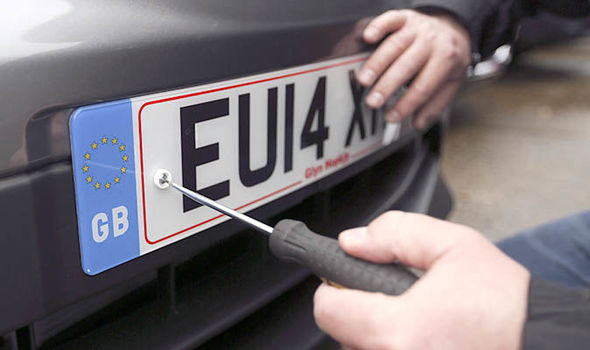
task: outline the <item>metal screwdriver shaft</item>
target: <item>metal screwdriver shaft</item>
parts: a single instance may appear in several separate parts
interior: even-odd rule
[[[269,250],[278,258],[286,262],[295,262],[307,267],[317,275],[329,282],[341,286],[371,292],[380,292],[391,295],[400,295],[416,281],[417,277],[400,264],[377,264],[362,260],[349,255],[341,249],[337,240],[313,232],[303,222],[285,219],[280,221],[274,228],[220,204],[206,197],[172,182],[172,175],[167,170],[159,169],[154,176],[154,184],[161,189],[166,189],[171,186],[186,196],[205,206],[212,208],[226,215],[244,222],[269,236]]]
[[[160,168],[153,179],[158,187],[164,189],[171,186],[186,196],[205,206],[212,208],[232,218],[237,219],[248,224],[259,231],[268,235],[272,235],[273,228],[261,222],[230,208],[220,204],[202,195],[173,182],[171,174],[166,170]]]

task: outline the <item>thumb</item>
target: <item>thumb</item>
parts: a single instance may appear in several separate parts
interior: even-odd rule
[[[342,232],[339,237],[339,242],[343,250],[349,254],[362,259],[378,263],[390,263],[398,260],[406,265],[425,270],[429,269],[434,263],[461,243],[482,239],[480,235],[468,227],[436,219],[425,215],[395,211],[391,211],[380,216],[366,227],[349,230]]]

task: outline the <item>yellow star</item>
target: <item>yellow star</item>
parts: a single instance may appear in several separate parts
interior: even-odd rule
[[[125,155],[122,157],[123,161],[128,161],[128,155]]]
[[[98,146],[96,142],[92,143],[91,147],[93,150],[97,149],[97,145]]]
[[[108,138],[104,137],[101,139],[101,140],[103,144],[106,144],[108,142]]]
[[[88,153],[87,152],[84,156],[85,159],[89,160],[91,157],[92,156]]]
[[[117,138],[113,138],[112,140],[112,144],[114,145],[117,144],[118,140]]]
[[[86,179],[87,183],[93,182],[92,181],[93,178],[90,176],[89,175]]]
[[[97,189],[99,189],[101,186],[102,185],[98,182],[93,186]]]
[[[119,177],[115,177],[114,180],[115,183],[119,183],[120,182],[120,178]]]
[[[126,173],[127,169],[126,167],[122,167],[121,169],[121,173]]]
[[[88,165],[84,165],[84,167],[82,167],[83,172],[87,172],[89,169]]]
[[[110,183],[106,183],[104,186],[106,190],[107,189],[108,190],[111,186],[111,184]]]
[[[119,146],[120,151],[124,151],[125,149],[125,145],[120,145],[122,146]]]

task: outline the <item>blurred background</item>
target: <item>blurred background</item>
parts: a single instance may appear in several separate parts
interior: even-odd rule
[[[544,15],[524,23],[517,41],[510,47],[501,48],[493,58],[476,69],[478,76],[464,86],[451,111],[450,130],[445,145],[442,170],[456,200],[449,220],[476,228],[495,241],[527,228],[590,208],[590,19],[567,20]]]

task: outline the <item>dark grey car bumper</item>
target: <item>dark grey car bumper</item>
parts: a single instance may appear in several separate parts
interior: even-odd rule
[[[0,80],[7,88],[0,91],[0,219],[4,224],[0,234],[0,340],[0,348],[191,348],[198,345],[261,348],[307,348],[324,339],[311,319],[311,298],[316,282],[305,269],[280,263],[268,254],[266,238],[231,221],[92,277],[83,273],[81,267],[67,122],[73,107],[239,77],[354,54],[369,50],[358,37],[364,20],[388,8],[403,6],[406,1],[381,1],[347,0],[337,6],[330,0],[229,2],[216,0],[195,2],[187,0],[172,3],[119,1],[110,3],[83,1],[70,4],[69,12],[56,15],[46,22],[35,24],[13,42],[48,43],[51,49],[34,53],[14,49],[11,57],[0,55]],[[344,228],[363,224],[390,208],[445,216],[451,205],[449,194],[439,176],[438,161],[445,127],[441,122],[424,134],[409,130],[402,139],[340,172],[251,212],[271,224],[284,217],[304,220],[312,229],[334,235]]]

